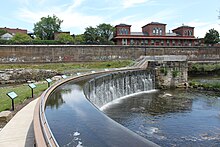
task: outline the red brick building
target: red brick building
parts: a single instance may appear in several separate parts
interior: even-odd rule
[[[113,41],[118,45],[142,45],[161,46],[194,46],[198,44],[197,40],[194,36],[194,27],[186,26],[182,26],[175,29],[170,32],[170,30],[167,34],[166,29],[166,24],[156,22],[152,22],[142,27],[142,32],[131,32],[131,25],[121,24],[115,26],[116,30],[114,34]]]
[[[4,30],[11,34],[12,35],[14,35],[18,33],[23,34],[27,34],[27,30],[16,28],[17,29],[12,28],[8,28],[4,27],[5,28],[0,28],[0,30]]]

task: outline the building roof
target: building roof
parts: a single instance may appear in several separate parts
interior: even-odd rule
[[[153,22],[149,23],[143,26],[142,28],[148,25],[165,25],[167,24],[156,22]]]
[[[188,25],[184,25],[179,27],[175,29],[172,30],[176,30],[182,28],[194,28],[196,27],[186,26]]]
[[[143,35],[141,36],[146,35],[148,35],[143,33],[143,32],[131,32],[130,35]]]
[[[179,34],[173,33],[166,33],[166,36],[181,36]]]
[[[4,30],[12,34],[12,35],[18,33],[27,34],[27,30],[23,29],[15,28],[11,28],[3,27],[5,28],[0,28],[0,30]]]
[[[131,25],[129,25],[121,23],[121,24],[115,26],[115,27],[122,26],[120,27],[128,26],[126,27],[131,27]]]

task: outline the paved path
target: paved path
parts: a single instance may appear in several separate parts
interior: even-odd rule
[[[34,110],[34,109],[38,99],[35,100],[31,102],[18,112],[16,114],[6,125],[0,132],[0,147],[33,147],[34,139],[33,123],[32,125]]]

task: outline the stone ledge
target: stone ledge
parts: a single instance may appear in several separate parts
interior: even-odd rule
[[[0,122],[7,123],[13,116],[11,111],[4,111],[0,112]]]

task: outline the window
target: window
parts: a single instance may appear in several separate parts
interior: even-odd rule
[[[192,31],[189,30],[189,36],[192,36]]]
[[[184,42],[185,47],[186,46],[188,45],[188,41],[186,39]]]
[[[172,42],[173,46],[175,46],[175,42],[176,43],[174,39]]]
[[[144,40],[141,40],[141,45],[144,45]]]
[[[167,46],[169,46],[170,42],[170,40],[167,40]]]
[[[133,45],[134,45],[134,41],[135,40],[131,39],[130,44]]]
[[[160,29],[156,28],[156,35],[159,35],[159,30]]]
[[[120,28],[119,30],[119,34],[122,35],[127,35],[129,32],[129,30],[125,28]]]
[[[181,46],[181,42],[182,41],[178,40],[178,46]]]
[[[156,34],[156,29],[154,27],[153,32],[153,34]]]
[[[159,34],[160,35],[162,35],[162,29],[160,29]]]
[[[164,45],[164,41],[162,39],[161,41],[161,45]]]
[[[127,39],[122,39],[122,45],[127,45]]]
[[[151,45],[154,45],[154,40],[151,40]]]
[[[148,45],[148,40],[145,40],[145,45]]]

